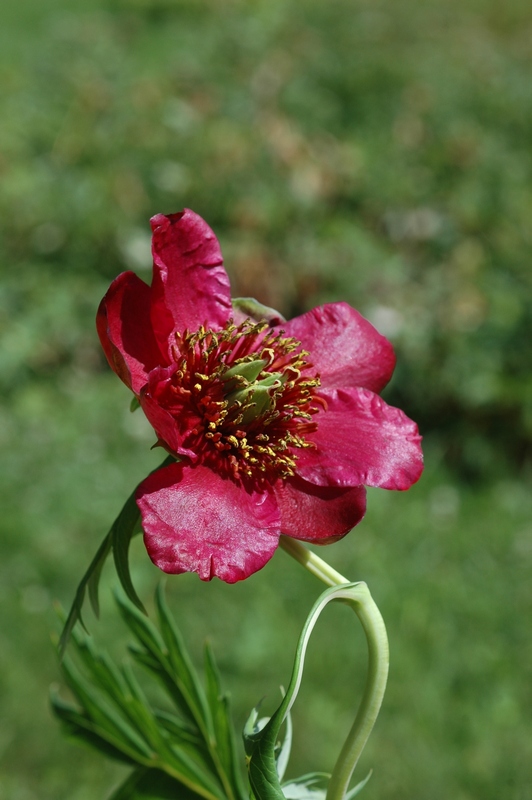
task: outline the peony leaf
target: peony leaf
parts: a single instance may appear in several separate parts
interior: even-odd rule
[[[123,589],[130,601],[146,615],[146,611],[132,583],[129,565],[129,549],[132,538],[143,530],[140,525],[140,513],[136,501],[136,489],[129,497],[111,529],[111,539],[115,568]],[[153,473],[175,462],[174,458],[169,456],[164,461]]]
[[[140,516],[135,500],[135,491],[128,498],[119,514],[113,523],[109,532],[104,539],[77,588],[76,593],[59,641],[59,651],[61,659],[64,654],[74,627],[78,621],[84,626],[81,613],[85,597],[86,590],[88,590],[90,602],[95,615],[99,616],[98,588],[102,570],[109,553],[113,550],[114,561],[117,573],[124,591],[131,601],[141,610],[146,613],[143,605],[138,597],[132,582],[129,567],[129,547],[131,538],[142,531],[138,524]],[[168,457],[154,472],[175,461],[172,457]]]
[[[82,709],[83,715],[86,719],[86,727],[101,738],[110,743],[136,761],[141,763],[145,760],[149,760],[151,755],[150,750],[143,737],[124,718],[120,711],[110,705],[104,693],[87,680],[75,667],[70,657],[65,656],[62,663],[62,669],[67,683]]]
[[[148,701],[130,665],[116,666],[106,653],[99,651],[93,641],[77,629],[73,631],[74,654],[84,670],[79,670],[70,654],[64,657],[62,667],[67,683],[80,707],[69,706],[57,698],[52,698],[52,708],[63,724],[68,733],[115,759],[146,768],[157,775],[160,770],[172,780],[162,781],[161,787],[174,786],[174,796],[182,796],[182,789],[208,800],[225,800],[235,796],[231,791],[227,794],[219,768],[213,762],[211,749],[216,749],[216,742],[207,742],[199,729],[193,730],[188,722],[183,722],[173,714],[154,710]],[[134,606],[121,600],[121,610],[137,639],[160,666],[166,677],[163,686],[171,688],[172,668],[164,642],[157,630]],[[133,783],[142,774],[137,771],[131,779]],[[147,789],[148,784],[141,783],[138,791]],[[127,781],[122,791],[130,785]]]
[[[111,539],[113,555],[116,571],[123,589],[130,601],[142,611],[146,613],[145,609],[135,590],[131,578],[129,564],[129,548],[132,537],[141,531],[139,524],[140,518],[140,512],[137,506],[134,491],[126,502],[120,514],[113,525],[111,532]]]
[[[68,616],[63,628],[59,642],[59,650],[60,658],[62,659],[73,629],[78,621],[84,626],[81,614],[81,610],[83,605],[86,589],[93,576],[97,576],[98,581],[103,566],[111,548],[111,532],[104,539],[84,576],[79,584]],[[91,591],[91,601],[96,614],[98,612],[97,594],[95,587]]]
[[[84,713],[79,711],[73,706],[64,702],[57,694],[53,694],[49,697],[53,713],[61,721],[65,735],[81,740],[107,757],[134,766],[137,762],[136,758],[129,755],[121,748],[113,744],[111,737],[100,732]]]
[[[309,773],[291,781],[284,783],[282,787],[286,800],[323,800],[326,796],[326,786],[327,782],[330,777],[329,773]]]
[[[197,800],[197,795],[186,787],[160,770],[140,768],[134,771],[127,779],[112,795],[108,800],[177,800]]]
[[[207,770],[218,778],[225,800],[236,800],[245,796],[234,746],[234,735],[230,720],[227,699],[221,691],[218,674],[212,656],[206,658],[206,693],[195,671],[180,634],[166,604],[162,588],[159,586],[156,596],[160,633],[151,622],[133,606],[120,597],[116,598],[121,613],[126,623],[141,646],[130,647],[130,651],[137,662],[146,668],[156,677],[172,700],[183,719],[171,714],[157,715],[160,726],[170,732],[177,734],[177,741],[194,753],[195,761],[201,758]]]
[[[156,603],[159,625],[167,650],[171,674],[175,675],[175,682],[193,719],[205,736],[206,740],[212,739],[214,733],[212,721],[204,690],[199,680],[183,642],[181,635],[170,613],[165,601],[162,585],[159,584],[156,594]]]
[[[281,786],[286,800],[325,800],[326,796],[326,784],[331,775],[326,773],[311,773],[285,783]],[[367,783],[372,775],[372,771],[370,771],[364,780],[360,782],[345,795],[345,800],[350,800],[360,793]],[[325,783],[325,786],[319,787],[320,783]]]
[[[361,781],[357,784],[350,790],[349,790],[345,796],[345,800],[352,800],[352,798],[359,794],[361,790],[365,787],[371,777],[373,773],[373,770],[370,770],[366,778]]]
[[[230,714],[229,694],[222,692],[220,676],[211,647],[207,642],[205,649],[205,670],[207,699],[212,719],[214,731],[214,739],[216,743],[216,751],[220,766],[225,776],[224,784],[232,786],[232,794],[236,797],[244,797],[245,793],[236,753],[236,745],[233,727]]]
[[[292,722],[290,713],[288,713],[286,717],[286,729],[285,736],[276,753],[276,766],[279,779],[282,782],[289,760],[291,751],[293,732]]]

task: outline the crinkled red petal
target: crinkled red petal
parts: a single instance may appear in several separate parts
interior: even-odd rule
[[[302,450],[298,456],[297,473],[310,482],[322,486],[375,486],[388,489],[406,490],[420,477],[423,467],[423,459],[417,425],[400,410],[387,404],[377,395],[365,389],[335,389],[318,392],[326,400],[328,408],[315,417],[318,423],[317,431],[307,435],[307,440],[313,442],[317,447]]]
[[[145,545],[152,561],[164,572],[175,574],[194,571],[205,581],[217,577],[228,583],[233,583],[248,577],[266,564],[276,550],[280,533],[280,515],[273,491],[247,491],[237,484],[202,466],[192,467],[180,461],[151,474],[137,489],[137,503],[141,511]]]
[[[359,386],[379,393],[391,378],[395,365],[395,356],[391,343],[383,336],[358,312],[346,303],[340,302],[320,306],[283,324],[286,335],[297,339],[310,354],[309,359],[320,376],[323,388],[337,388]]]
[[[317,544],[328,544],[342,538],[363,518],[366,508],[366,492],[363,486],[351,488],[341,488],[325,486],[319,486],[309,483],[296,475],[284,482],[278,482],[274,487],[281,515],[281,531],[288,536]]]
[[[143,410],[148,420],[154,429],[158,437],[169,451],[175,454],[185,456],[195,462],[198,456],[196,452],[188,448],[186,440],[191,430],[200,420],[188,403],[181,403],[172,390],[172,376],[177,368],[175,364],[169,367],[162,367],[153,369],[148,376],[148,380],[140,395],[140,402]]]
[[[150,307],[151,291],[149,286],[132,272],[124,272],[115,279],[100,304],[96,317],[97,329],[103,349],[111,367],[127,386],[137,394],[146,382],[148,372],[164,360],[152,330],[150,316]]]
[[[154,265],[153,269],[151,318],[154,332],[161,345],[166,344],[174,331],[197,331],[202,324],[214,329],[221,329],[231,315],[231,302],[229,281],[224,268],[219,244],[212,230],[202,218],[188,209],[180,213],[167,216],[159,214],[152,218],[151,223],[153,232],[152,247]]]

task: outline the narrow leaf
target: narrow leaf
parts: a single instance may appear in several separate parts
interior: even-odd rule
[[[116,601],[122,616],[129,628],[143,648],[129,647],[130,651],[138,662],[149,669],[152,673],[162,684],[176,706],[186,719],[201,731],[205,739],[205,722],[198,712],[198,703],[191,697],[187,688],[188,674],[182,675],[179,671],[179,664],[173,663],[166,643],[150,620],[143,615],[133,606],[119,596],[115,594]]]
[[[356,785],[350,790],[349,790],[345,796],[345,800],[352,800],[352,798],[359,794],[361,790],[365,787],[372,775],[372,769],[368,774],[365,779],[364,779]]]
[[[134,771],[128,778],[112,795],[108,800],[198,800],[198,796],[181,783],[159,770],[142,768]]]
[[[132,583],[129,565],[129,549],[131,540],[135,534],[140,532],[139,522],[140,514],[135,498],[135,491],[126,502],[121,513],[113,525],[111,533],[113,555],[116,571],[123,589],[130,601],[145,614],[145,609]]]
[[[63,628],[59,643],[59,655],[62,660],[71,634],[74,627],[79,620],[82,624],[81,611],[84,600],[87,585],[91,580],[93,575],[99,579],[103,565],[111,549],[111,532],[104,539],[81,581],[76,592],[73,603]],[[97,588],[97,582],[92,588],[91,600],[96,614],[98,614]]]
[[[100,546],[78,586],[75,596],[60,638],[59,648],[60,658],[64,655],[72,630],[78,621],[83,624],[81,613],[86,591],[88,588],[90,602],[96,616],[99,617],[99,609],[98,588],[102,570],[109,553],[113,549],[115,564],[120,581],[127,595],[138,608],[144,611],[142,604],[132,584],[129,567],[129,547],[131,539],[135,534],[141,532],[138,526],[139,514],[135,501],[135,490],[129,497],[123,507]],[[169,456],[151,474],[176,461]]]
[[[326,785],[330,775],[326,773],[310,773],[283,784],[282,789],[287,800],[325,800],[326,794]],[[320,788],[320,783],[325,785]]]
[[[207,736],[212,739],[214,734],[212,721],[206,699],[205,694],[184,644],[182,637],[170,613],[165,601],[163,588],[160,583],[156,592],[156,602],[161,632],[168,650],[169,658],[176,678],[194,718],[200,729],[204,730]]]
[[[279,749],[278,753],[276,753],[276,766],[279,780],[282,781],[287,768],[290,756],[292,743],[293,730],[291,718],[291,714],[288,712],[286,716],[286,730],[284,739]]]
[[[239,762],[237,758],[236,744],[230,710],[229,698],[227,694],[222,692],[220,676],[211,647],[207,642],[205,649],[206,694],[213,722],[216,748],[221,766],[233,789],[233,794],[237,797],[243,797],[245,793]]]
[[[66,735],[80,740],[92,748],[97,750],[107,757],[131,765],[135,765],[139,762],[123,750],[113,744],[108,737],[103,737],[93,723],[82,713],[69,704],[65,703],[56,695],[51,695],[50,700],[53,713],[60,720]]]

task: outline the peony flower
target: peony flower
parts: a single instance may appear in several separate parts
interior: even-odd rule
[[[423,467],[418,428],[402,411],[386,404],[378,395],[392,375],[395,359],[390,343],[354,309],[342,302],[323,305],[287,322],[271,310],[246,301],[232,301],[218,241],[209,226],[194,212],[187,210],[174,215],[153,217],[153,279],[150,287],[129,270],[116,277],[98,309],[97,329],[110,366],[134,394],[157,435],[158,441],[176,460],[152,474],[139,485],[137,495],[147,551],[154,564],[167,573],[197,572],[202,581],[217,577],[231,584],[264,567],[275,551],[281,534],[322,545],[340,539],[361,520],[365,512],[365,486],[405,490],[419,478]]]

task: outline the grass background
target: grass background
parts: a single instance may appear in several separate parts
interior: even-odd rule
[[[60,676],[48,632],[57,628],[51,601],[69,604],[80,576],[129,491],[161,458],[149,450],[153,437],[99,352],[92,319],[111,278],[127,267],[149,280],[149,215],[190,206],[204,216],[219,235],[235,295],[252,295],[290,316],[325,301],[347,299],[394,341],[400,364],[385,397],[421,422],[428,468],[419,484],[406,494],[370,492],[367,518],[350,536],[321,554],[349,578],[367,580],[386,620],[392,646],[392,670],[384,709],[357,774],[376,769],[363,794],[372,799],[528,800],[532,799],[530,636],[532,542],[530,448],[532,439],[531,252],[532,14],[528,3],[457,0],[253,0],[79,0],[75,8],[64,0],[4,0],[0,14],[0,265],[0,385],[0,509],[0,704],[0,799],[6,800],[91,800],[106,797],[124,772],[62,739],[47,706],[47,687]],[[211,638],[234,703],[237,729],[262,695],[272,702],[289,674],[296,636],[320,587],[281,551],[263,571],[241,585],[202,584],[192,575],[168,580],[167,594],[198,662],[205,637]],[[331,767],[356,705],[364,673],[364,642],[346,608],[331,608],[316,630],[300,700],[295,709],[295,745],[290,774]],[[120,652],[124,641],[108,591],[115,582],[109,569],[102,597],[102,622],[90,627]],[[148,600],[158,577],[136,540],[132,556],[135,582]]]

